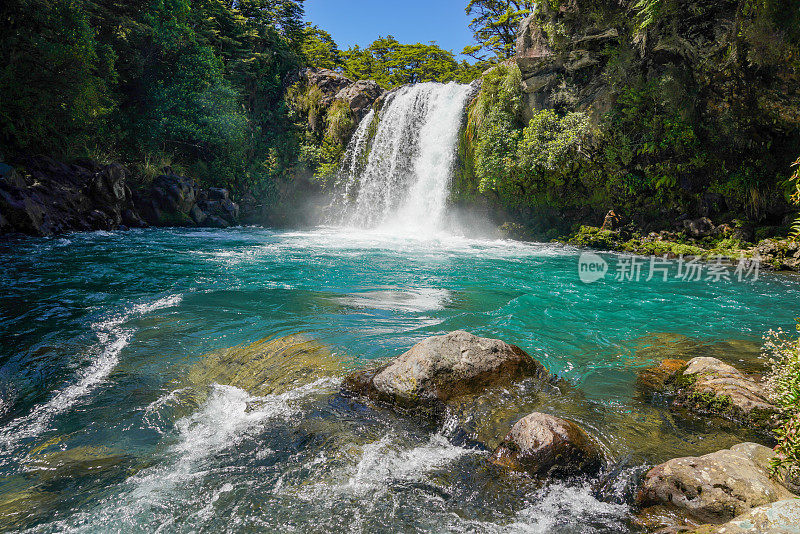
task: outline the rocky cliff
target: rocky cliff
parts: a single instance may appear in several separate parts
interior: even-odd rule
[[[13,166],[0,162],[0,234],[24,234],[38,236],[46,236],[75,231],[108,230],[152,226],[196,226],[227,227],[238,223],[240,216],[240,206],[232,201],[227,190],[219,188],[202,189],[191,179],[175,175],[168,169],[148,186],[131,189],[131,172],[120,164],[100,165],[90,160],[67,164],[45,157],[38,156],[24,159]]]
[[[797,210],[788,200],[785,183],[800,152],[800,4],[786,0],[755,2],[746,0],[550,0],[537,3],[534,11],[520,25],[513,60],[484,74],[484,91],[473,110],[467,133],[474,176],[459,180],[460,188],[473,188],[507,210],[515,211],[523,221],[545,214],[550,218],[546,226],[566,221],[598,224],[609,209],[650,230],[666,229],[686,218],[709,217],[718,222],[742,221],[763,226],[784,228]],[[503,89],[511,82],[519,84],[516,92]]]

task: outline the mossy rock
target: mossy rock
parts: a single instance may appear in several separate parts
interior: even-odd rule
[[[337,376],[341,374],[348,359],[334,352],[327,346],[303,334],[291,334],[286,336],[275,338],[266,338],[247,345],[238,346],[215,351],[204,356],[201,361],[190,368],[186,376],[186,381],[195,386],[206,387],[212,384],[228,385],[240,388],[254,395],[280,394],[323,377]]]
[[[581,226],[578,231],[567,239],[567,243],[575,246],[588,247],[609,250],[620,250],[622,246],[622,242],[618,233],[611,231],[589,226]]]

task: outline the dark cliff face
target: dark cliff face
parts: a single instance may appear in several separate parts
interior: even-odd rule
[[[129,185],[131,177],[127,168],[119,164],[101,165],[85,159],[68,165],[46,157],[39,156],[22,159],[15,168],[5,163],[0,168],[0,234],[22,234],[38,236],[47,236],[77,231],[109,230],[151,226],[196,226],[227,227],[240,221],[240,206],[232,201],[227,190],[219,188],[201,189],[194,180],[169,173],[156,177],[150,185],[132,191]]]
[[[545,0],[522,23],[518,32],[515,60],[522,73],[527,103],[533,108],[564,108],[593,111],[598,117],[608,111],[620,91],[634,85],[643,78],[650,81],[672,81],[676,107],[688,113],[722,119],[724,111],[749,113],[752,118],[777,119],[796,129],[800,96],[796,44],[789,32],[781,28],[781,11],[776,9],[769,12],[748,8],[749,0],[593,0],[579,1],[560,1],[558,10]],[[800,11],[797,5],[789,13]],[[799,23],[800,15],[793,13]]]

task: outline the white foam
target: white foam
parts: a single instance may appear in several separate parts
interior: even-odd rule
[[[546,487],[534,498],[534,504],[522,510],[518,513],[514,522],[509,525],[507,531],[522,534],[547,534],[553,532],[556,527],[565,525],[567,520],[570,524],[588,522],[602,522],[605,532],[611,524],[617,524],[619,532],[625,530],[623,521],[630,511],[625,505],[608,503],[597,500],[592,494],[590,488],[582,486],[577,487],[554,484]],[[580,532],[599,532],[586,525]]]
[[[468,454],[478,454],[473,450],[465,449],[451,444],[443,435],[437,434],[432,436],[428,442],[418,447],[406,449],[398,445],[392,435],[362,446],[358,461],[343,469],[337,469],[332,479],[321,480],[316,483],[303,486],[296,495],[308,501],[315,501],[321,499],[330,499],[332,494],[343,494],[358,497],[370,496],[376,498],[388,491],[391,485],[400,482],[415,482],[424,480],[428,473]],[[288,491],[280,480],[274,489],[278,493]],[[326,463],[329,458],[319,457],[312,464]]]
[[[329,378],[324,378],[281,394],[256,397],[237,387],[214,384],[209,397],[197,412],[178,420],[175,425],[178,440],[170,447],[168,456],[176,460],[172,463],[145,471],[131,480],[135,487],[126,500],[132,503],[141,501],[153,504],[175,487],[204,475],[203,460],[214,456],[224,450],[233,447],[263,429],[263,424],[276,419],[290,419],[300,408],[294,404],[313,394],[336,387],[339,381]]]
[[[338,301],[344,305],[356,308],[375,309],[408,312],[424,312],[442,310],[450,300],[451,292],[445,289],[422,288],[403,291],[399,290],[382,290],[353,293],[339,298]]]

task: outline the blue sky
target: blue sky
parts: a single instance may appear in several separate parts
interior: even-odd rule
[[[392,35],[400,41],[411,43],[436,41],[439,46],[452,51],[458,56],[465,46],[472,43],[472,36],[468,26],[468,19],[464,10],[468,0],[305,0],[306,20],[330,33],[342,50],[354,45],[367,46],[378,36]]]

